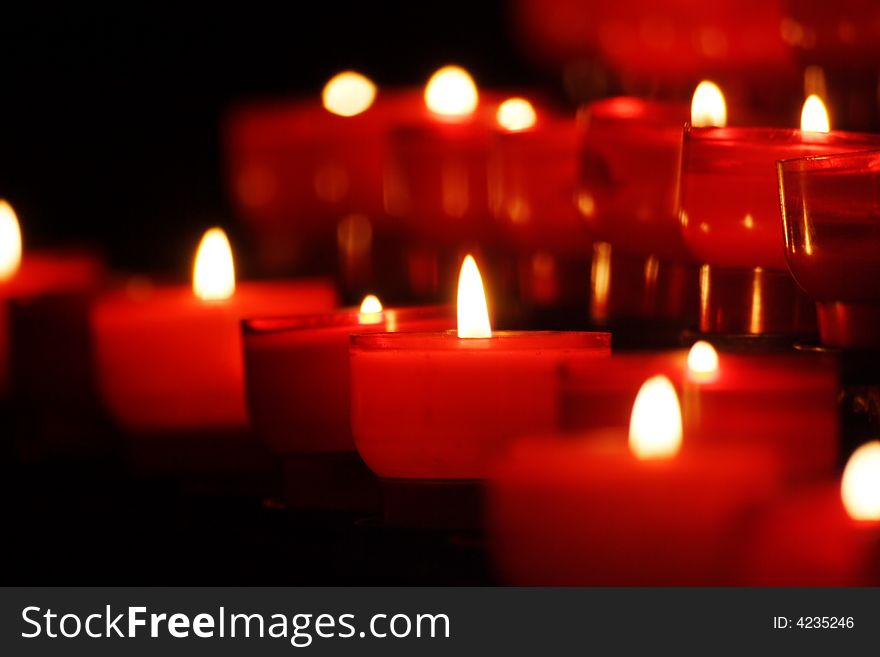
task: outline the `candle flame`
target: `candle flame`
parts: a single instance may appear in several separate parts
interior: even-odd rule
[[[458,325],[458,338],[488,338],[492,336],[491,326],[489,320],[486,297],[481,276],[475,260],[471,255],[466,255],[462,265],[458,285],[457,305]]]
[[[359,324],[376,324],[382,322],[382,315],[383,307],[379,299],[374,295],[370,294],[365,297],[361,304],[359,312]]]
[[[806,99],[803,106],[801,117],[801,130],[811,132],[826,133],[830,132],[830,123],[827,110],[823,102],[819,96],[812,94]]]
[[[659,375],[647,380],[640,389],[634,402],[629,429],[629,446],[632,453],[640,460],[668,458],[677,454],[681,447],[682,439],[682,420],[679,400],[674,387],[667,377]]]
[[[687,361],[688,369],[691,374],[701,378],[711,376],[715,374],[719,367],[719,360],[717,352],[713,346],[708,342],[700,340],[696,342],[691,348],[688,354]]]
[[[233,296],[235,289],[235,277],[233,257],[229,241],[224,231],[219,228],[210,228],[203,236],[199,245],[195,261],[193,279],[193,290],[196,297],[206,301],[227,299]]]
[[[17,272],[20,266],[22,258],[22,239],[19,221],[13,208],[7,201],[0,199],[0,282],[11,279]]]
[[[870,521],[880,521],[880,441],[875,440],[864,444],[854,451],[847,463],[843,473],[841,484],[841,495],[844,506],[850,517],[855,520]]]
[[[355,116],[369,109],[375,100],[377,89],[374,83],[368,78],[354,71],[344,71],[331,78],[324,87],[322,93],[323,106],[331,113],[345,117]]]
[[[499,107],[496,114],[496,121],[503,128],[510,131],[521,131],[534,127],[537,121],[537,117],[536,112],[533,106],[527,99],[521,98],[511,98],[504,101]]]
[[[691,124],[695,127],[724,127],[727,123],[727,114],[726,105],[723,93],[717,85],[710,81],[702,81],[696,88],[693,96],[691,108]]]
[[[451,118],[466,116],[474,112],[478,103],[478,92],[475,82],[466,70],[457,66],[445,66],[434,73],[428,81],[424,95],[425,102],[428,109],[437,114]]]

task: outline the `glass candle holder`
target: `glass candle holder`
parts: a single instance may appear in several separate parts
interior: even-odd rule
[[[801,158],[779,162],[777,168],[785,241],[785,253],[790,271],[797,282],[817,303],[821,338],[825,344],[848,348],[880,348],[880,227],[877,220],[880,213],[880,150]]]

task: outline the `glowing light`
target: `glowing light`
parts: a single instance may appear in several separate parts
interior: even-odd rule
[[[458,338],[488,338],[492,336],[485,293],[481,276],[475,260],[471,255],[467,255],[462,265],[459,278],[457,299],[458,333]]]
[[[478,102],[478,92],[475,82],[467,71],[457,66],[445,66],[434,73],[427,83],[424,96],[427,107],[434,113],[448,117],[461,117],[471,114],[476,109]]]
[[[710,81],[701,81],[695,90],[692,101],[691,110],[691,124],[695,127],[724,127],[727,123],[727,115],[725,99],[719,87]]]
[[[233,296],[235,289],[235,278],[234,265],[231,247],[225,232],[219,228],[210,228],[203,236],[198,249],[194,266],[193,283],[193,290],[196,297],[206,301],[227,299]]]
[[[0,282],[11,279],[17,272],[20,266],[22,257],[22,239],[19,222],[13,208],[7,201],[0,199]]]
[[[640,460],[668,458],[674,456],[681,449],[682,435],[682,421],[680,405],[677,394],[670,380],[666,376],[658,375],[647,380],[640,389],[634,402],[629,429],[629,446],[632,453]]]
[[[533,105],[527,100],[523,98],[511,98],[504,101],[499,107],[496,114],[496,121],[503,128],[510,131],[522,131],[533,127],[537,121],[537,116]]]
[[[695,343],[691,348],[688,354],[687,361],[688,369],[690,373],[699,377],[707,377],[715,374],[719,367],[719,360],[717,352],[713,346],[709,343],[701,340]]]
[[[323,106],[331,113],[345,117],[355,116],[369,109],[375,100],[377,89],[374,83],[368,78],[354,71],[346,71],[336,75],[329,80],[323,88],[322,95]]]
[[[841,483],[841,495],[844,506],[850,517],[855,520],[868,521],[880,521],[880,441],[875,440],[861,446],[853,452],[844,470]]]
[[[828,114],[825,106],[822,100],[816,95],[810,95],[804,103],[801,116],[801,130],[811,132],[826,133],[830,132],[830,123]]]
[[[359,311],[359,324],[379,324],[382,320],[382,315],[383,307],[379,299],[374,295],[367,295],[362,302]]]

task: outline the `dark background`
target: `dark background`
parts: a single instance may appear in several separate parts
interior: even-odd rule
[[[35,10],[6,13],[0,20],[0,196],[11,200],[21,219],[27,247],[89,241],[103,247],[111,263],[120,268],[186,273],[201,230],[215,223],[236,229],[225,196],[219,128],[224,112],[234,103],[256,97],[318,94],[325,80],[340,69],[353,68],[373,77],[380,85],[422,84],[434,69],[451,61],[468,67],[480,84],[491,86],[546,82],[520,58],[511,39],[507,2],[446,0],[439,2],[376,3],[294,2],[272,10],[248,1],[227,9],[216,3],[209,9],[135,11],[128,7],[98,12],[72,6],[60,11]]]

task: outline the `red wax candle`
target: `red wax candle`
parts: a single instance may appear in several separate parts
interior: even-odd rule
[[[632,400],[644,379],[662,373],[674,383],[681,397],[685,439],[694,445],[739,445],[768,449],[777,453],[788,478],[802,479],[826,476],[835,466],[839,445],[837,398],[839,385],[836,367],[831,362],[810,356],[755,356],[719,354],[710,373],[702,374],[690,369],[686,352],[616,355],[600,367],[590,363],[566,365],[564,391],[564,427],[575,431],[604,427],[624,427],[628,421]],[[715,352],[705,343],[697,343],[703,348]]]
[[[844,472],[843,485],[829,484],[799,491],[781,500],[764,514],[750,552],[746,584],[760,586],[880,586],[880,460],[880,443],[874,441],[857,449]]]
[[[108,409],[116,420],[128,430],[139,433],[209,429],[243,429],[246,425],[240,321],[246,317],[327,311],[335,305],[336,295],[331,283],[322,281],[276,282],[233,284],[232,295],[218,298],[196,298],[191,288],[135,286],[102,296],[93,307],[92,325],[101,390]],[[231,276],[231,256],[226,242],[229,271]],[[196,279],[199,272],[197,258]]]
[[[654,255],[664,260],[690,261],[678,224],[675,193],[677,183],[681,132],[688,118],[688,109],[685,103],[650,101],[626,97],[619,97],[592,103],[583,110],[585,127],[578,206],[589,227],[598,237],[627,252],[645,256]]]
[[[507,239],[521,251],[545,250],[554,253],[581,255],[588,254],[591,247],[591,240],[578,214],[575,202],[581,131],[574,117],[561,116],[539,108],[538,114],[526,100],[510,99],[499,108],[498,121],[506,121],[509,128],[500,123],[494,135],[489,172],[490,203],[494,217],[499,221]]]
[[[325,87],[323,102],[318,97],[291,102],[259,103],[240,108],[229,116],[226,126],[226,145],[230,186],[238,214],[250,224],[259,237],[262,254],[269,263],[283,264],[317,236],[333,240],[348,224],[336,225],[346,217],[358,217],[361,236],[371,228],[384,227],[383,177],[388,155],[388,132],[399,122],[422,111],[421,91],[415,90],[379,91],[369,80],[352,71],[335,76]]]
[[[487,183],[487,172],[493,122],[498,99],[496,95],[480,94],[467,72],[457,67],[447,66],[434,73],[425,90],[425,106],[420,113],[396,127],[391,134],[391,156],[386,189],[387,208],[391,214],[406,221],[410,231],[419,238],[451,245],[486,238],[491,232]]]
[[[81,297],[85,304],[85,296],[97,289],[104,275],[104,269],[100,259],[89,253],[57,251],[39,251],[22,254],[21,232],[15,212],[7,202],[0,198],[0,398],[8,393],[10,381],[10,351],[15,345],[10,345],[9,302],[24,303],[52,297]],[[71,326],[65,326],[65,318],[59,315],[57,324],[45,327],[33,327],[44,335],[46,331],[59,331],[72,330]],[[49,341],[64,342],[64,335],[54,337]]]
[[[764,128],[701,128],[687,127],[684,134],[680,198],[682,231],[690,251],[701,262],[727,268],[749,268],[760,267],[786,271],[783,232],[780,228],[780,205],[775,165],[776,161],[806,156],[880,148],[880,136],[836,131],[826,133]]]
[[[780,478],[771,452],[746,446],[697,446],[686,444],[677,452],[671,443],[631,450],[625,428],[565,437],[526,440],[516,445],[494,470],[489,482],[489,525],[493,555],[504,581],[515,585],[714,585],[734,583],[738,576],[738,564],[751,515],[774,494]],[[664,413],[646,419],[649,426],[669,438],[667,422],[675,418]]]
[[[522,434],[555,429],[559,420],[558,369],[565,362],[601,358],[611,353],[609,333],[491,332],[481,278],[473,259],[469,255],[462,266],[458,294],[458,331],[445,333],[388,333],[352,336],[351,341],[351,383],[352,429],[358,451],[368,465],[379,477],[409,479],[482,479],[490,462],[512,438]]]
[[[354,452],[355,446],[351,435],[349,365],[349,335],[383,332],[443,330],[453,326],[452,310],[447,307],[415,307],[366,312],[351,309],[320,315],[246,320],[243,324],[244,350],[248,408],[251,425],[257,436],[266,443],[272,452],[281,456],[346,452]]]
[[[876,205],[880,151],[864,152],[790,160],[777,164],[785,241],[785,253],[790,270],[796,281],[818,304],[820,330],[823,342],[834,346],[876,348],[880,343],[880,244],[876,234]]]

